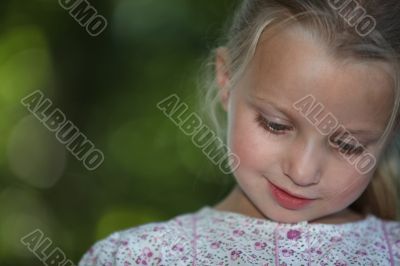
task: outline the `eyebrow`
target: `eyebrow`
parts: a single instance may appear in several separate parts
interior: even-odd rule
[[[294,108],[289,108],[289,109],[284,106],[280,105],[269,100],[255,95],[250,95],[249,98],[258,102],[266,104],[270,106],[284,115],[288,117],[293,118],[294,116],[292,112],[292,109]]]
[[[354,136],[356,140],[364,145],[366,145],[377,142],[381,137],[384,131],[378,130],[374,130],[354,129],[350,129],[343,124],[339,122],[337,126],[336,126],[334,131],[328,135],[331,136],[335,134],[336,130],[342,126],[351,135],[349,136]],[[273,108],[287,117],[294,119],[295,115],[293,115],[292,111],[292,107],[288,109],[287,107],[278,104],[257,95],[250,95],[249,98],[259,102],[270,105]],[[343,132],[339,132],[338,135],[343,134]],[[339,119],[334,116],[337,120]],[[297,113],[299,112],[294,112]]]

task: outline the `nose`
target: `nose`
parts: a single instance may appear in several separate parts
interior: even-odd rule
[[[322,159],[323,155],[320,149],[315,141],[303,141],[299,140],[291,145],[287,154],[284,158],[284,163],[283,168],[284,174],[290,178],[296,185],[301,186],[310,186],[319,183],[321,178],[321,171],[323,163]]]

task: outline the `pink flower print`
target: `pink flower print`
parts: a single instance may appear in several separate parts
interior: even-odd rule
[[[155,226],[153,229],[153,231],[159,231],[165,228],[164,226]]]
[[[368,253],[364,250],[358,250],[357,249],[356,254],[362,256],[366,256],[367,254]]]
[[[287,238],[293,240],[298,240],[301,236],[301,232],[297,230],[291,230],[293,229],[289,230],[287,234]]]
[[[231,252],[231,259],[233,260],[237,260],[242,252],[239,250],[240,251],[234,250]]]
[[[387,249],[386,248],[384,244],[383,246],[383,244],[379,242],[375,242],[375,244],[374,242],[375,246],[383,250]]]
[[[182,245],[180,244],[175,244],[172,248],[172,250],[176,251],[183,252],[184,249]]]
[[[376,232],[376,229],[375,228],[371,226],[367,226],[367,228],[369,231]]]
[[[145,240],[147,238],[148,234],[143,234],[139,236],[141,239]]]
[[[314,252],[318,254],[319,255],[323,254],[321,253],[323,252],[319,249],[315,249],[317,248],[312,247],[310,250],[311,253],[315,253]]]
[[[141,265],[147,265],[146,256],[145,254],[142,254],[135,260],[136,264]]]
[[[218,249],[220,247],[221,241],[217,241],[219,242],[215,242],[211,243],[211,248],[216,249]]]
[[[132,265],[130,262],[126,261],[124,262],[124,266],[128,266]]]
[[[347,266],[347,263],[341,260],[337,260],[334,265],[337,266]]]
[[[151,250],[149,249],[151,248],[146,247],[145,249],[144,247],[143,253],[145,256],[149,258],[153,256],[153,254]]]
[[[340,242],[342,239],[342,237],[338,236],[333,236],[332,238],[331,236],[330,242]]]
[[[124,246],[128,245],[128,241],[123,240],[119,242],[121,243],[119,244],[122,244]]]
[[[243,230],[236,229],[233,231],[233,235],[236,236],[241,236],[245,233],[244,232]]]
[[[261,250],[265,248],[267,244],[264,242],[256,242],[255,245],[255,249],[257,250]]]
[[[146,247],[145,247],[142,252],[140,256],[135,260],[136,264],[141,265],[148,265],[148,260],[152,258],[154,254],[153,253],[150,248]],[[161,259],[158,257],[154,258],[154,259],[157,263],[161,262]],[[127,265],[126,262],[124,266],[128,266],[129,264]]]
[[[212,220],[215,222],[223,222],[224,220],[220,218],[213,218]]]
[[[285,257],[289,257],[293,255],[294,251],[290,249],[286,249],[286,248],[282,250],[282,255]]]

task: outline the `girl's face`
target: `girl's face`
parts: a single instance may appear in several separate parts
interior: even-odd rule
[[[314,121],[330,112],[345,129],[349,131],[377,160],[384,148],[376,143],[383,132],[390,115],[393,97],[392,90],[393,86],[385,65],[374,62],[349,61],[347,65],[329,55],[319,41],[299,29],[290,28],[271,36],[263,35],[244,77],[234,89],[228,91],[229,78],[224,63],[226,59],[221,52],[217,57],[217,80],[221,88],[220,93],[223,105],[228,114],[228,146],[240,159],[240,166],[233,172],[239,186],[241,212],[255,216],[265,216],[272,220],[291,223],[306,220],[312,220],[343,211],[360,196],[371,180],[374,170],[362,175],[357,170],[355,165],[347,161],[339,149],[329,144],[330,135],[322,135],[315,125],[292,106],[307,95],[312,95],[316,101],[313,105],[322,104],[323,110],[320,115],[314,114]],[[336,141],[338,145],[342,141],[355,144],[344,136]],[[293,195],[310,200],[301,200]],[[242,201],[249,201],[247,205]]]

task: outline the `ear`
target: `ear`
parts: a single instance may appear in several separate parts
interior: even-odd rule
[[[230,89],[229,91],[230,83],[230,77],[231,79],[228,69],[229,69],[228,64],[228,53],[226,48],[224,47],[219,47],[216,51],[215,66],[216,64],[215,71],[217,84],[219,88],[219,95],[221,103],[225,111],[227,111],[228,102],[230,94]]]

